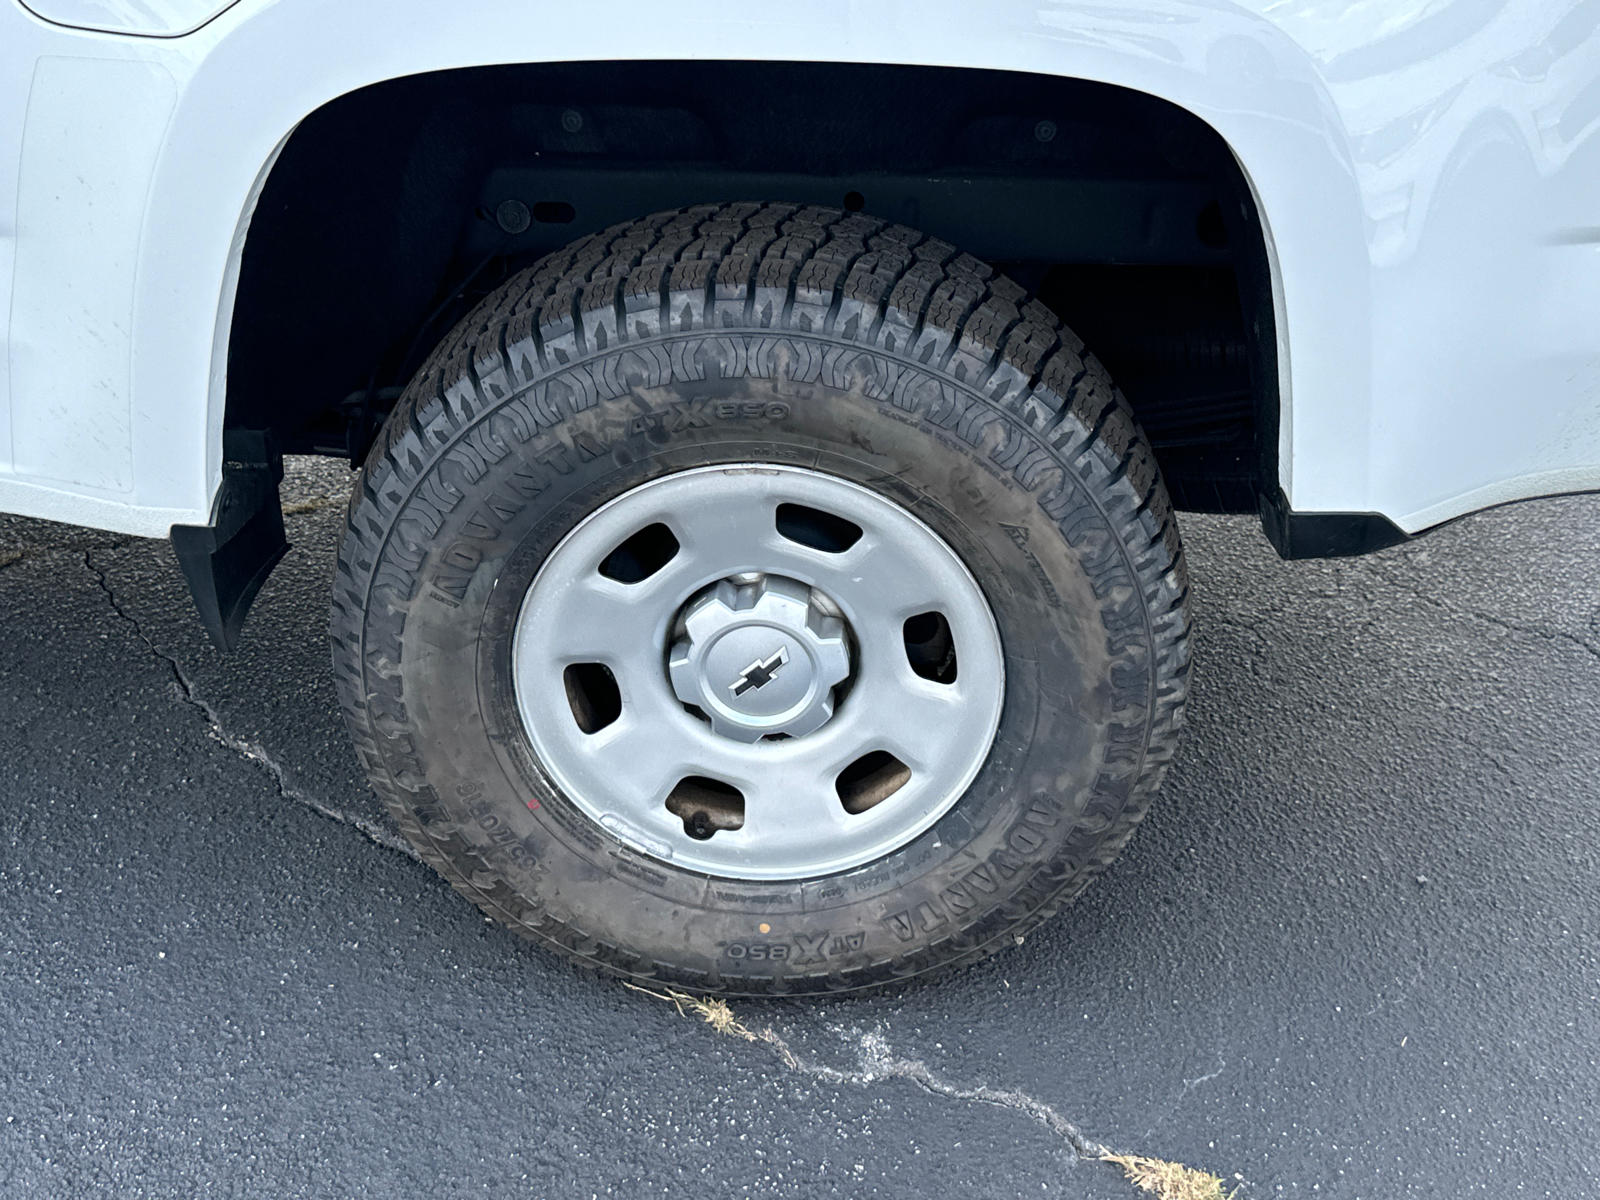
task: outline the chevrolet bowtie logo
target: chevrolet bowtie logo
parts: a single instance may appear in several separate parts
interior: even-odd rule
[[[767,658],[758,659],[747,666],[729,687],[736,698],[751,689],[760,689],[773,679],[780,668],[787,663],[789,657],[785,647],[781,647]]]

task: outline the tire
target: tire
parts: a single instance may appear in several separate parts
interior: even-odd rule
[[[1179,733],[1187,673],[1187,581],[1177,529],[1150,447],[1100,365],[1050,311],[982,263],[916,231],[832,209],[751,203],[699,206],[625,223],[578,241],[505,283],[443,341],[407,388],[363,468],[338,561],[331,630],[342,708],[372,783],[421,855],[488,915],[581,966],[726,995],[850,993],[980,959],[1012,943],[1075,898],[1125,845],[1156,790]],[[972,777],[927,824],[863,862],[801,878],[747,877],[690,869],[631,826],[595,820],[610,799],[566,792],[534,743],[570,733],[527,728],[519,704],[549,703],[553,679],[524,683],[517,634],[564,545],[642,488],[755,478],[763,474],[849,493],[891,525],[907,513],[970,572],[998,630],[997,723]],[[733,854],[711,803],[698,817],[684,813],[685,854]],[[664,666],[637,653],[617,666],[627,688]],[[986,653],[976,632],[955,649],[957,673]],[[870,718],[835,688],[834,725]],[[530,655],[564,632],[541,628],[523,636]],[[929,741],[932,754],[971,725],[954,722]]]

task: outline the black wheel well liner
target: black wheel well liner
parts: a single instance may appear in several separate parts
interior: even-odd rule
[[[607,61],[466,68],[392,79],[339,97],[310,114],[290,137],[266,182],[247,235],[230,333],[225,428],[268,430],[284,451],[361,457],[410,372],[459,318],[506,276],[574,238],[629,216],[700,200],[781,199],[842,205],[915,226],[995,263],[1057,310],[1111,370],[1151,438],[1178,508],[1255,512],[1262,496],[1277,496],[1278,371],[1270,269],[1259,215],[1235,157],[1218,133],[1192,113],[1150,95],[1102,83],[1045,75],[944,67],[762,62]],[[807,194],[729,195],[753,187]]]

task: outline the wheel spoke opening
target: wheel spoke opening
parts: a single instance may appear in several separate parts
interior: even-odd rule
[[[814,549],[829,553],[842,553],[850,549],[863,535],[863,528],[848,519],[820,509],[792,503],[778,504],[776,511],[776,528],[783,537]]]
[[[655,574],[678,554],[680,547],[678,539],[664,523],[656,522],[637,531],[613,549],[602,561],[599,568],[600,574],[624,584],[639,583]]]
[[[953,684],[957,677],[957,653],[952,630],[947,618],[941,612],[931,611],[912,616],[903,623],[903,638],[907,658],[913,672],[922,678],[942,684]]]
[[[722,781],[702,776],[687,776],[677,783],[665,801],[666,808],[683,821],[685,834],[697,840],[709,840],[718,830],[736,830],[744,825],[745,803],[743,793]]]
[[[835,781],[835,787],[844,810],[852,814],[860,814],[882,802],[911,780],[911,769],[893,755],[879,749],[861,756],[840,772]]]
[[[586,734],[594,734],[614,723],[621,715],[622,704],[620,691],[612,671],[602,663],[589,662],[569,665],[562,672],[568,703],[578,727]]]

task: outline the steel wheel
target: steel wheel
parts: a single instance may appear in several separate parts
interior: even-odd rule
[[[643,484],[591,514],[551,554],[526,595],[517,623],[513,657],[517,707],[541,762],[576,805],[629,846],[684,868],[742,879],[798,879],[841,871],[887,854],[928,828],[958,800],[985,759],[999,721],[1003,688],[1001,645],[993,616],[974,578],[945,542],[904,508],[853,483],[797,467],[763,465],[685,471]]]

